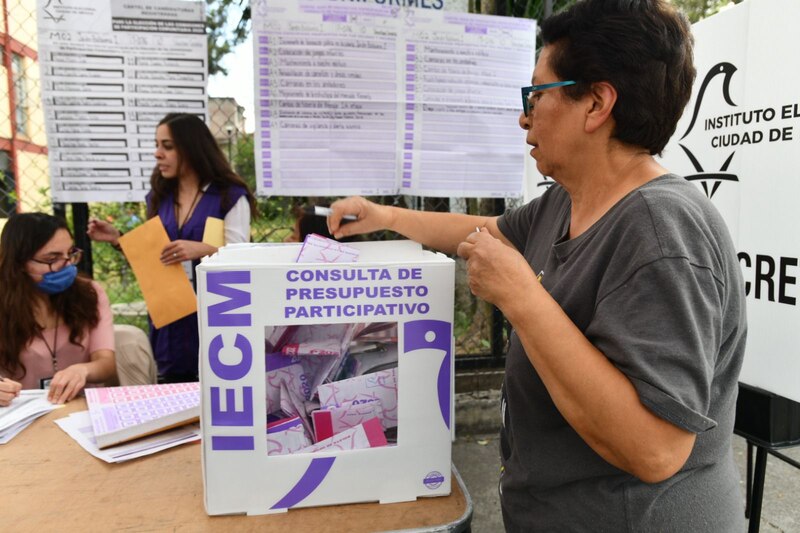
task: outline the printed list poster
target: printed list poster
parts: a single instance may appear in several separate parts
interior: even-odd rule
[[[534,20],[462,14],[433,9],[365,4],[344,4],[322,0],[295,0],[281,3],[262,1],[253,3],[256,110],[256,155],[259,193],[265,195],[377,195],[401,193],[428,196],[515,197],[521,195],[525,153],[524,136],[519,129],[520,87],[529,84],[535,58],[535,24]]]
[[[149,179],[154,166],[154,141],[156,125],[168,112],[196,113],[204,122],[207,117],[207,46],[204,25],[204,2],[180,0],[37,0],[38,32],[46,129],[48,140],[52,198],[54,202],[93,202],[142,201],[149,188]]]

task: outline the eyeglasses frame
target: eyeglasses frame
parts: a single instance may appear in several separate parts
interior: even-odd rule
[[[574,85],[578,82],[571,80],[567,80],[565,81],[561,81],[524,87],[521,88],[521,92],[523,105],[523,112],[526,118],[528,116],[531,108],[529,98],[530,94],[547,90],[554,88]]]
[[[67,254],[67,257],[61,256],[51,261],[44,261],[33,258],[29,259],[36,263],[47,265],[50,272],[54,272],[58,270],[53,270],[53,266],[59,262],[63,263],[60,269],[62,269],[68,265],[75,265],[80,262],[83,253],[82,249],[73,246]]]

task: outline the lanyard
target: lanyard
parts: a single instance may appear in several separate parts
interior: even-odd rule
[[[58,367],[56,351],[57,349],[57,338],[58,336],[59,318],[57,314],[54,335],[53,347],[51,347],[45,338],[43,331],[39,333],[40,338],[42,339],[49,352],[51,356],[52,365],[53,369],[53,374],[58,373]]]
[[[181,239],[182,237],[182,232],[183,228],[192,214],[197,204],[199,198],[203,190],[198,189],[189,208],[184,217],[182,222],[178,221],[179,206],[176,195],[175,209],[176,213],[176,221],[178,224],[177,230],[178,238]]]

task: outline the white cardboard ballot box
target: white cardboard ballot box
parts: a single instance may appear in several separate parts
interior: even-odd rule
[[[247,244],[227,246],[201,263],[197,270],[199,304],[202,455],[206,511],[211,515],[240,513],[263,514],[299,507],[374,501],[385,503],[413,500],[420,497],[450,494],[451,448],[454,419],[453,393],[454,365],[453,318],[454,262],[444,255],[423,250],[420,245],[409,241],[351,243],[361,253],[357,263],[295,264],[300,244]],[[397,443],[375,448],[268,456],[266,433],[265,330],[273,326],[378,322],[397,322]]]

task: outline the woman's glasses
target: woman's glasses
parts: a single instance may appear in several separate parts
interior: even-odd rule
[[[43,260],[32,258],[31,261],[41,264],[48,265],[50,272],[55,272],[69,265],[75,265],[81,261],[83,250],[73,246],[65,256],[60,254],[51,254],[48,258]]]
[[[562,81],[538,85],[535,85],[521,88],[522,101],[523,105],[523,113],[526,118],[529,114],[530,110],[532,110],[535,104],[535,98],[543,91],[554,88],[575,85],[576,81],[568,80],[570,81]]]

